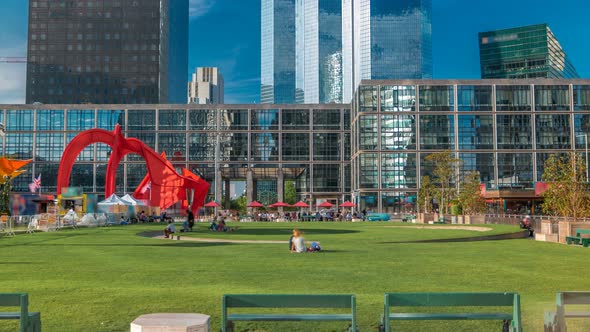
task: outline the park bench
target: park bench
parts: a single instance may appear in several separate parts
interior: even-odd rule
[[[412,222],[412,220],[416,219],[416,216],[414,215],[406,215],[402,218],[402,222]]]
[[[439,217],[435,222],[434,220],[433,224],[445,224],[445,220],[444,217]]]
[[[390,320],[499,320],[503,321],[503,331],[521,332],[520,307],[520,298],[518,294],[514,293],[385,293],[385,301],[384,312],[380,326],[380,332],[390,332]],[[414,313],[390,312],[390,307],[464,307],[467,306],[471,307],[488,306],[512,306],[512,313],[486,312],[459,313],[453,312],[435,313]]]
[[[567,244],[571,244],[572,242],[575,244],[581,244],[584,245],[582,246],[587,248],[590,243],[590,237],[586,238],[583,238],[582,235],[590,235],[590,229],[576,229],[576,236],[567,236],[566,239]]]
[[[20,312],[0,312],[0,320],[20,320],[19,332],[41,332],[41,320],[39,312],[28,312],[28,294],[24,293],[0,293],[0,307],[20,307]]]
[[[235,321],[350,321],[350,326],[348,331],[357,332],[356,323],[356,300],[354,295],[315,295],[293,294],[267,294],[261,295],[235,294],[223,295],[221,332],[233,332]],[[286,314],[276,313],[250,313],[228,314],[228,308],[334,308],[351,309],[350,313],[342,314],[296,314],[290,313]]]
[[[572,311],[565,311],[565,305],[590,305],[590,292],[558,292],[556,298],[556,312],[545,312],[544,332],[549,332],[566,331],[566,325],[565,318],[590,318],[590,312]]]

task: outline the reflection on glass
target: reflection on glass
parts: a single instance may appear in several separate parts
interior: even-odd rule
[[[505,86],[497,85],[496,88],[496,107],[497,111],[531,111],[531,105],[530,86],[526,85]]]
[[[383,189],[416,188],[417,184],[416,179],[416,153],[385,153],[381,155],[381,185]]]
[[[454,149],[454,116],[450,115],[422,115],[420,118],[420,144],[422,149],[426,149],[445,150]]]
[[[378,172],[378,155],[375,153],[364,153],[360,155],[359,176],[360,179],[359,184],[360,188],[365,188],[370,189],[375,188],[379,188],[379,180],[380,178]]]
[[[498,163],[498,188],[532,188],[533,174],[533,157],[532,153],[497,153]]]
[[[33,130],[34,121],[33,116],[33,111],[29,110],[7,110],[7,117],[5,126],[7,131],[29,131]]]
[[[413,111],[415,110],[416,96],[416,90],[415,86],[381,86],[381,111],[386,112],[392,112]]]
[[[186,130],[186,110],[162,110],[162,109],[158,111],[158,130]]]
[[[531,115],[497,115],[497,145],[498,149],[532,149],[532,140]]]
[[[97,119],[98,123],[97,124],[97,128],[99,128],[111,131],[114,130],[115,125],[118,124],[124,129],[125,123],[125,112],[122,110],[98,110]]]
[[[313,111],[313,130],[340,130],[340,123],[341,125],[340,116],[340,110],[338,109],[333,110],[327,109],[317,109]]]
[[[480,149],[493,149],[493,115],[458,115],[458,133],[459,149],[465,150]]]
[[[413,115],[381,115],[381,150],[398,150],[415,149],[415,123]]]
[[[446,112],[454,110],[454,91],[453,86],[421,86],[419,91],[420,105],[420,111],[446,111]]]
[[[215,110],[205,110],[200,109],[196,110],[190,110],[189,112],[190,130],[216,130],[216,115]]]
[[[309,120],[310,122],[309,110],[303,109],[298,110],[282,109],[282,130],[309,130]]]
[[[578,111],[579,110],[590,110],[590,85],[573,85],[573,94],[574,110]]]
[[[128,110],[128,130],[155,130],[156,128],[155,114],[155,110]]]
[[[278,130],[278,110],[252,110],[251,126],[252,130]]]
[[[251,136],[251,141],[252,147],[251,156],[252,160],[261,161],[274,161],[278,160],[278,134],[274,133],[252,133]]]
[[[309,154],[309,134],[291,133],[282,133],[282,159],[291,161],[292,160],[296,160],[307,161],[310,159]]]
[[[67,110],[67,126],[66,130],[79,131],[87,130],[95,127],[95,114],[94,110]]]
[[[313,164],[313,190],[317,192],[338,192],[341,190],[340,185],[340,164]]]
[[[565,110],[569,110],[569,86],[565,85],[535,85],[535,110],[540,111],[548,111]]]
[[[340,134],[336,133],[317,133],[313,135],[313,160],[330,160],[335,161],[340,160]]]
[[[57,131],[55,130],[64,131],[64,110],[37,110],[37,130]]]
[[[536,143],[537,149],[569,149],[571,145],[570,142],[570,119],[569,115],[551,115],[545,114],[539,115],[538,113],[535,117]]]
[[[474,86],[458,85],[457,88],[457,97],[458,111],[492,111],[492,86]]]

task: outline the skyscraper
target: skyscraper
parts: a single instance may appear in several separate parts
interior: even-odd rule
[[[431,13],[432,7],[431,0],[342,0],[343,36],[343,102],[349,102],[353,96],[355,87],[364,79],[420,79],[432,77],[432,42]]]
[[[342,0],[297,0],[296,15],[297,20],[296,25],[296,60],[297,66],[296,75],[298,91],[302,91],[304,103],[342,103]]]
[[[223,78],[217,67],[198,67],[192,75],[192,80],[188,84],[188,103],[203,104],[224,104],[224,83]]]
[[[286,104],[300,102],[303,94],[296,92],[296,72],[295,0],[261,0],[261,103],[267,103]]]
[[[569,60],[565,52],[547,24],[538,24],[529,26],[506,29],[479,33],[480,58],[481,74],[482,78],[579,78],[578,73]]]
[[[186,82],[188,62],[188,0],[153,0],[89,1],[74,0],[70,1],[29,1],[28,59],[26,103],[38,102],[49,103],[184,103],[186,99]]]

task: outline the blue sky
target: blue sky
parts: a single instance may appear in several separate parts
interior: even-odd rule
[[[581,76],[590,78],[590,63],[587,59],[590,52],[590,45],[587,41],[590,35],[590,23],[587,16],[590,11],[590,3],[586,0],[496,0],[492,1],[472,0],[433,0],[433,61],[435,78],[480,78],[477,32],[547,22]],[[251,103],[259,101],[260,66],[260,0],[190,0],[191,7],[189,69],[199,66],[218,66],[225,78],[225,97],[227,103]],[[0,5],[0,56],[26,56],[27,13],[28,0],[1,0]],[[25,69],[23,64],[0,64],[0,103],[23,103],[25,94]]]

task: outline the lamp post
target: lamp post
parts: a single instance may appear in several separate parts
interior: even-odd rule
[[[588,135],[586,134],[580,134],[575,136],[577,137],[575,138],[584,136],[585,155],[585,159],[586,177],[586,181],[588,184],[589,180],[589,176],[588,157]]]

